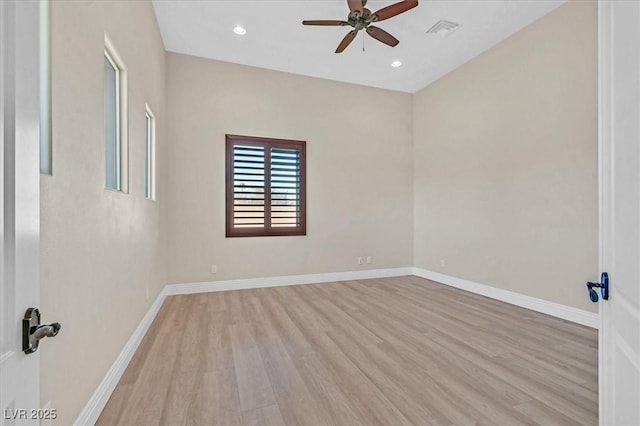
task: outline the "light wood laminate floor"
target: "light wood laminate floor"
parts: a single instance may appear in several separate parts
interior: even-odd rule
[[[403,277],[200,294],[168,297],[99,418],[98,425],[445,425],[489,424],[594,425],[598,422],[597,365],[597,331],[565,321],[408,275]]]

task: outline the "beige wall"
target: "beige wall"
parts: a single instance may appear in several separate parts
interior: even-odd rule
[[[288,74],[175,54],[168,54],[167,88],[169,100],[167,113],[171,120],[168,136],[170,162],[167,205],[169,222],[169,283],[179,283],[255,277],[261,277],[412,266],[413,181],[412,168],[412,95]],[[225,238],[224,146],[226,133],[303,140],[307,140],[307,236],[287,237]],[[360,256],[372,256],[373,264],[359,266],[356,259]],[[211,263],[219,266],[217,275],[210,274]]]
[[[144,199],[145,101],[157,116],[160,171],[165,169],[164,138],[165,110],[165,55],[151,2],[55,1],[52,8],[53,176],[41,176],[41,308],[45,322],[59,321],[64,328],[54,340],[45,342],[41,348],[42,375],[41,400],[43,404],[50,400],[58,412],[57,424],[70,425],[76,418],[135,329],[166,281],[161,224],[161,205],[164,201],[164,179],[160,174],[158,202]],[[129,70],[129,114],[130,194],[123,194],[105,190],[103,97],[103,55],[106,30]],[[146,300],[146,288],[150,291],[150,299]]]
[[[415,189],[415,266],[563,304],[593,311],[597,308],[588,301],[583,282],[598,278],[597,87],[597,13],[595,1],[571,1],[415,95],[414,101]]]

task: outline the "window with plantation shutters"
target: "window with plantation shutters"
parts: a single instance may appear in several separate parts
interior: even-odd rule
[[[226,135],[226,237],[259,236],[306,235],[305,177],[305,142],[232,135]]]

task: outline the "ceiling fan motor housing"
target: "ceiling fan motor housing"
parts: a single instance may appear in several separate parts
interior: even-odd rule
[[[357,30],[365,29],[368,25],[377,20],[375,14],[374,16],[368,8],[364,8],[361,16],[359,11],[355,11],[349,14],[347,21],[349,25],[353,27]]]

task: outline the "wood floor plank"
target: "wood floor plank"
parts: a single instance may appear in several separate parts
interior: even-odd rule
[[[328,371],[328,373],[348,397],[350,404],[356,408],[360,416],[366,424],[379,425],[410,425],[411,423],[402,413],[369,379],[352,361],[338,345],[327,335],[322,334],[315,341],[317,350]]]
[[[370,383],[365,375],[353,365],[351,361],[344,353],[324,332],[318,333],[311,332],[306,334],[309,339],[307,343],[312,350],[307,352],[308,356],[318,354],[318,358],[309,357],[302,352],[302,356],[305,361],[314,363],[313,369],[320,372],[322,376],[329,378],[334,384],[332,393],[338,395],[342,393],[344,402],[338,405],[337,417],[348,417],[354,410],[356,414],[355,420],[352,416],[347,423],[340,421],[336,424],[354,424],[362,422],[364,424],[408,424],[407,420],[395,406],[391,403]],[[287,324],[288,317],[280,315],[277,320]],[[269,300],[270,306],[275,312],[274,300]],[[315,383],[318,384],[327,386],[327,383]],[[316,300],[311,304],[315,306]],[[299,354],[295,350],[293,354]],[[312,376],[312,380],[318,378]],[[300,331],[296,326],[295,330]]]
[[[457,425],[488,424],[595,425],[598,421],[598,331],[413,276],[365,280],[175,296],[168,296],[97,422],[101,425],[290,425]]]
[[[331,331],[334,327],[327,321],[325,317],[319,314],[315,314],[315,310],[310,302],[321,299],[308,299],[297,290],[301,288],[309,287],[311,286],[297,286],[290,288],[281,288],[275,289],[275,294],[279,303],[294,323],[299,324],[306,324],[315,332]]]
[[[253,331],[250,325],[245,323],[238,323],[230,326],[229,328],[234,357],[236,378],[240,400],[240,407],[244,411],[276,404],[276,399],[265,369],[264,363],[257,344],[253,335]]]
[[[242,424],[243,420],[234,370],[227,370],[207,372],[198,378],[197,393],[190,402],[187,414],[186,425],[226,425],[233,426]]]
[[[207,312],[214,312],[225,311],[227,308],[224,295],[224,292],[214,292],[210,293],[204,293],[207,297]]]
[[[363,414],[367,410],[362,405],[360,401],[350,398],[349,389],[341,385],[341,381],[334,380],[334,374],[319,350],[326,338],[325,331],[317,329],[314,325],[314,319],[323,317],[321,313],[315,310],[312,302],[319,299],[310,299],[304,306],[307,313],[307,319],[297,323],[297,327],[292,335],[298,334],[308,336],[304,341],[305,351],[298,350],[303,345],[297,344],[287,346],[287,351],[308,388],[316,400],[321,406],[323,411],[331,416],[335,425],[369,425],[371,420],[367,415]],[[273,321],[283,321],[282,316],[275,316]],[[273,309],[273,300],[270,300],[271,305]],[[291,306],[286,306],[288,312]]]
[[[597,396],[584,394],[582,385],[573,385],[568,381],[560,379],[558,383],[564,383],[566,387],[562,388],[555,386],[556,380],[554,375],[542,369],[534,370],[524,363],[519,364],[515,358],[510,355],[505,356],[489,357],[467,344],[462,340],[454,338],[447,338],[442,334],[438,335],[434,330],[432,337],[438,339],[438,343],[457,353],[470,362],[494,375],[501,378],[528,395],[550,406],[571,414],[574,418],[583,419],[584,424],[592,424],[597,421],[597,416],[594,416],[592,408],[583,409],[590,403],[597,405]]]
[[[175,310],[174,305],[175,298],[166,298],[165,303],[161,306],[148,331],[139,346],[136,352],[139,355],[133,358],[127,367],[120,381],[123,384],[134,384],[137,380],[144,362],[147,358],[157,336],[162,328],[163,323],[167,321],[167,317]]]
[[[407,364],[398,363],[389,353],[381,349],[384,344],[367,346],[367,352],[374,365],[379,365],[380,371],[361,366],[388,398],[393,401],[414,424],[432,424],[441,425],[458,424],[462,425],[475,424],[481,420],[488,421],[481,414],[469,409],[468,405],[460,403],[460,398],[454,393],[447,390],[438,383],[423,370],[415,368],[408,368]],[[417,410],[411,410],[411,401],[397,401],[397,397],[415,400],[421,408]],[[398,391],[390,384],[394,380],[404,391],[398,395],[394,393]],[[383,376],[374,377],[379,374]]]
[[[453,421],[438,409],[434,403],[427,403],[419,397],[423,392],[423,382],[417,387],[411,386],[412,382],[401,372],[406,370],[398,365],[396,361],[385,355],[375,343],[363,348],[351,341],[349,337],[339,332],[328,333],[351,360],[368,378],[403,414],[410,421],[414,424],[441,424]]]
[[[303,357],[308,353],[313,352],[313,348],[309,342],[309,338],[313,336],[313,332],[304,334],[301,330],[302,323],[295,323],[289,315],[283,304],[279,302],[276,293],[266,295],[261,300],[267,309],[268,315],[271,321],[279,330],[283,337],[283,344],[287,347],[287,351],[293,356],[298,357]],[[308,313],[312,313],[315,311],[309,310]]]
[[[202,297],[193,299],[194,303],[189,305],[190,309],[185,312],[186,320],[178,335],[179,339],[179,349],[172,370],[167,372],[171,379],[164,404],[160,423],[167,425],[182,425],[187,424],[187,415],[190,405],[197,396],[199,390],[199,379],[205,373],[206,365],[206,353],[203,349],[203,343],[206,343],[207,329],[201,325],[202,319],[206,317],[207,306]]]
[[[279,407],[276,405],[270,405],[270,406],[258,408],[250,411],[243,412],[243,422],[244,426],[285,426],[286,424],[283,419]]]
[[[230,317],[229,313],[225,310],[222,311],[208,310],[206,318],[203,318],[204,322],[201,326],[205,329],[207,336],[206,340],[202,346],[205,350],[207,354],[206,359],[206,372],[214,372],[231,369],[234,370],[234,357],[229,333]]]
[[[176,359],[179,346],[179,333],[176,333],[176,327],[181,327],[186,319],[187,307],[187,298],[177,296],[171,301],[172,307],[165,319],[157,324],[157,335],[151,349],[147,352],[147,356],[143,359],[141,369],[127,403],[123,408],[117,424],[125,425],[134,424],[156,425],[160,423],[164,405],[167,395],[171,380],[171,373]],[[118,409],[110,399],[102,414],[98,420],[97,425],[109,425],[101,420],[109,417],[109,411]]]
[[[363,414],[358,402],[351,400],[348,390],[340,386],[340,383],[332,378],[330,370],[321,360],[321,356],[312,353],[303,356],[305,357],[293,359],[299,371],[302,378],[310,391],[321,405],[324,411],[332,417],[334,425],[368,425],[369,418]]]
[[[377,309],[398,320],[417,326],[423,331],[431,329],[444,329],[453,334],[458,335],[463,335],[468,342],[474,345],[475,348],[490,356],[494,356],[508,351],[501,342],[487,340],[488,335],[482,335],[475,329],[470,330],[470,327],[458,320],[451,314],[443,315],[430,309],[429,307],[421,306],[408,299],[399,299],[393,296],[388,296],[383,294],[379,297],[368,295],[361,298]]]
[[[419,330],[412,328],[412,324],[405,322],[384,314],[379,310],[375,310],[371,312],[354,311],[350,314],[362,321],[370,325],[376,327],[377,334],[383,339],[383,343],[379,346],[384,352],[385,348],[391,356],[395,356],[398,362],[415,369],[416,368],[429,370],[446,367],[446,359],[430,353],[428,349],[421,346],[425,340]]]
[[[569,321],[542,315],[537,318],[534,321],[536,327],[541,327],[541,330],[547,333],[556,335],[563,340],[566,340],[572,342],[581,343],[586,345],[593,344],[597,345],[597,340],[594,341],[593,337],[597,334],[596,330],[585,326],[573,324]]]
[[[514,347],[510,350],[511,354],[536,366],[577,384],[582,384],[597,378],[597,371],[585,364],[575,362],[572,358],[572,354],[564,352],[565,346],[559,346],[553,347],[549,346],[543,347],[539,346],[535,348],[527,348],[527,350],[523,350],[519,347]]]
[[[328,283],[328,285],[324,285],[320,284],[315,286],[319,294],[324,296],[323,300],[328,300],[334,303],[341,301],[341,309],[347,312],[358,308],[352,303],[351,300],[358,297],[358,293],[345,286],[343,282],[338,282],[336,283]]]
[[[537,388],[536,394],[536,398],[545,404],[551,407],[563,412],[571,417],[584,423],[587,423],[595,417],[597,417],[597,398],[597,394],[582,386],[576,385],[553,374],[539,374],[540,370],[515,356],[501,356],[496,359],[503,367],[520,376],[520,380],[532,389]]]
[[[247,319],[243,307],[241,290],[236,290],[232,291],[223,292],[225,306],[227,307],[227,311],[229,315],[229,324],[246,323]]]
[[[446,366],[436,369],[429,370],[428,373],[436,372],[444,374],[457,379],[463,379],[469,388],[474,388],[479,392],[483,392],[492,395],[493,397],[510,405],[520,404],[531,400],[532,396],[517,388],[507,381],[503,380],[501,376],[493,374],[483,368],[483,366],[468,362],[456,352],[452,351],[432,340],[429,345],[436,356],[447,361]]]
[[[494,423],[500,425],[522,425],[527,424],[527,418],[500,399],[497,395],[487,392],[482,388],[454,370],[444,370],[430,373],[431,375],[441,386],[465,401],[466,406],[478,413],[475,417],[482,423]]]
[[[532,401],[513,406],[516,410],[526,416],[531,424],[543,426],[579,426],[582,424],[575,420],[556,410],[546,405],[539,401]]]
[[[318,403],[311,394],[282,343],[277,331],[265,313],[265,309],[257,298],[253,298],[246,310],[251,313],[259,321],[253,324],[253,329],[257,341],[264,341],[271,342],[267,345],[258,345],[271,386],[275,394],[278,405],[282,410],[282,416],[287,424],[310,425],[329,425],[333,424],[331,417]]]
[[[382,341],[379,337],[347,313],[340,309],[334,304],[327,300],[314,301],[314,304],[325,316],[328,322],[332,323],[333,326],[342,330],[353,339],[365,345],[381,343]]]

